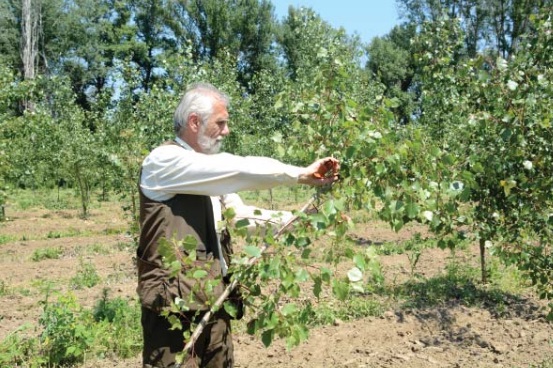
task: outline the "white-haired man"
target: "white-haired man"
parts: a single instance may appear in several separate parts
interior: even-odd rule
[[[155,148],[143,161],[140,180],[140,210],[141,232],[137,253],[138,271],[138,293],[142,306],[142,323],[144,339],[143,354],[143,367],[173,367],[178,353],[184,348],[182,331],[172,330],[167,318],[159,315],[178,297],[188,301],[195,282],[182,274],[171,278],[168,270],[164,269],[161,255],[157,252],[161,238],[180,240],[192,235],[197,241],[197,259],[210,265],[209,277],[219,277],[228,282],[227,274],[232,249],[228,232],[216,229],[225,208],[233,207],[238,218],[251,218],[254,225],[275,221],[284,223],[292,215],[288,212],[260,210],[244,204],[236,192],[247,190],[271,188],[280,185],[326,185],[336,180],[336,175],[321,177],[315,174],[328,170],[329,162],[335,175],[340,164],[333,158],[323,158],[306,167],[291,166],[267,157],[244,157],[218,152],[224,137],[229,134],[228,97],[212,85],[203,83],[191,86],[184,95],[174,114],[175,139]],[[231,333],[231,317],[222,307],[212,318],[196,342],[192,352],[184,367],[233,367],[233,347]],[[195,302],[189,305],[190,311],[178,315],[185,330],[190,327],[191,321],[199,318],[208,308],[202,296],[194,294]],[[221,283],[213,292],[215,297],[224,290],[225,284]]]

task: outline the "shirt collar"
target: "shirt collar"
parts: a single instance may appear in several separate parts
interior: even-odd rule
[[[175,137],[175,142],[179,144],[182,147],[187,150],[189,150],[194,151],[192,147],[189,145],[183,140],[179,137]]]

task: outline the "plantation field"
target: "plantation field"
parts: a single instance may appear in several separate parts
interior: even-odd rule
[[[235,323],[236,367],[549,367],[553,367],[553,325],[545,320],[545,303],[538,300],[516,270],[505,268],[490,257],[490,281],[486,286],[479,283],[479,258],[477,244],[468,244],[454,254],[435,247],[432,240],[426,240],[424,228],[410,227],[395,233],[385,224],[357,214],[353,220],[360,220],[351,235],[359,248],[374,247],[379,255],[384,281],[378,291],[364,295],[352,295],[346,303],[323,299],[313,321],[309,340],[290,350],[279,339],[266,349],[259,338],[246,335],[243,320]],[[6,213],[8,220],[0,225],[0,366],[49,366],[37,358],[49,350],[51,356],[66,353],[65,349],[72,346],[77,367],[140,367],[140,336],[138,306],[135,293],[134,240],[127,232],[128,223],[118,201],[94,203],[86,220],[80,217],[78,208],[70,204],[44,206],[46,199],[36,195],[32,200],[7,202]],[[301,207],[289,199],[280,203],[289,209]]]

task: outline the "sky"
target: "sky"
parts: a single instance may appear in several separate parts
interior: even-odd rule
[[[335,28],[343,27],[349,35],[356,33],[360,36],[363,43],[369,43],[373,37],[386,35],[394,26],[399,24],[399,17],[396,2],[396,0],[272,0],[277,18],[281,20],[287,15],[289,6],[299,7],[304,6],[313,9],[325,21]]]

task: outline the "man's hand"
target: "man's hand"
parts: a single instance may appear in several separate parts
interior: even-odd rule
[[[337,159],[331,157],[327,157],[316,161],[306,168],[305,172],[299,176],[298,181],[299,183],[304,184],[319,186],[333,183],[339,179],[339,174],[338,176],[340,165]]]

